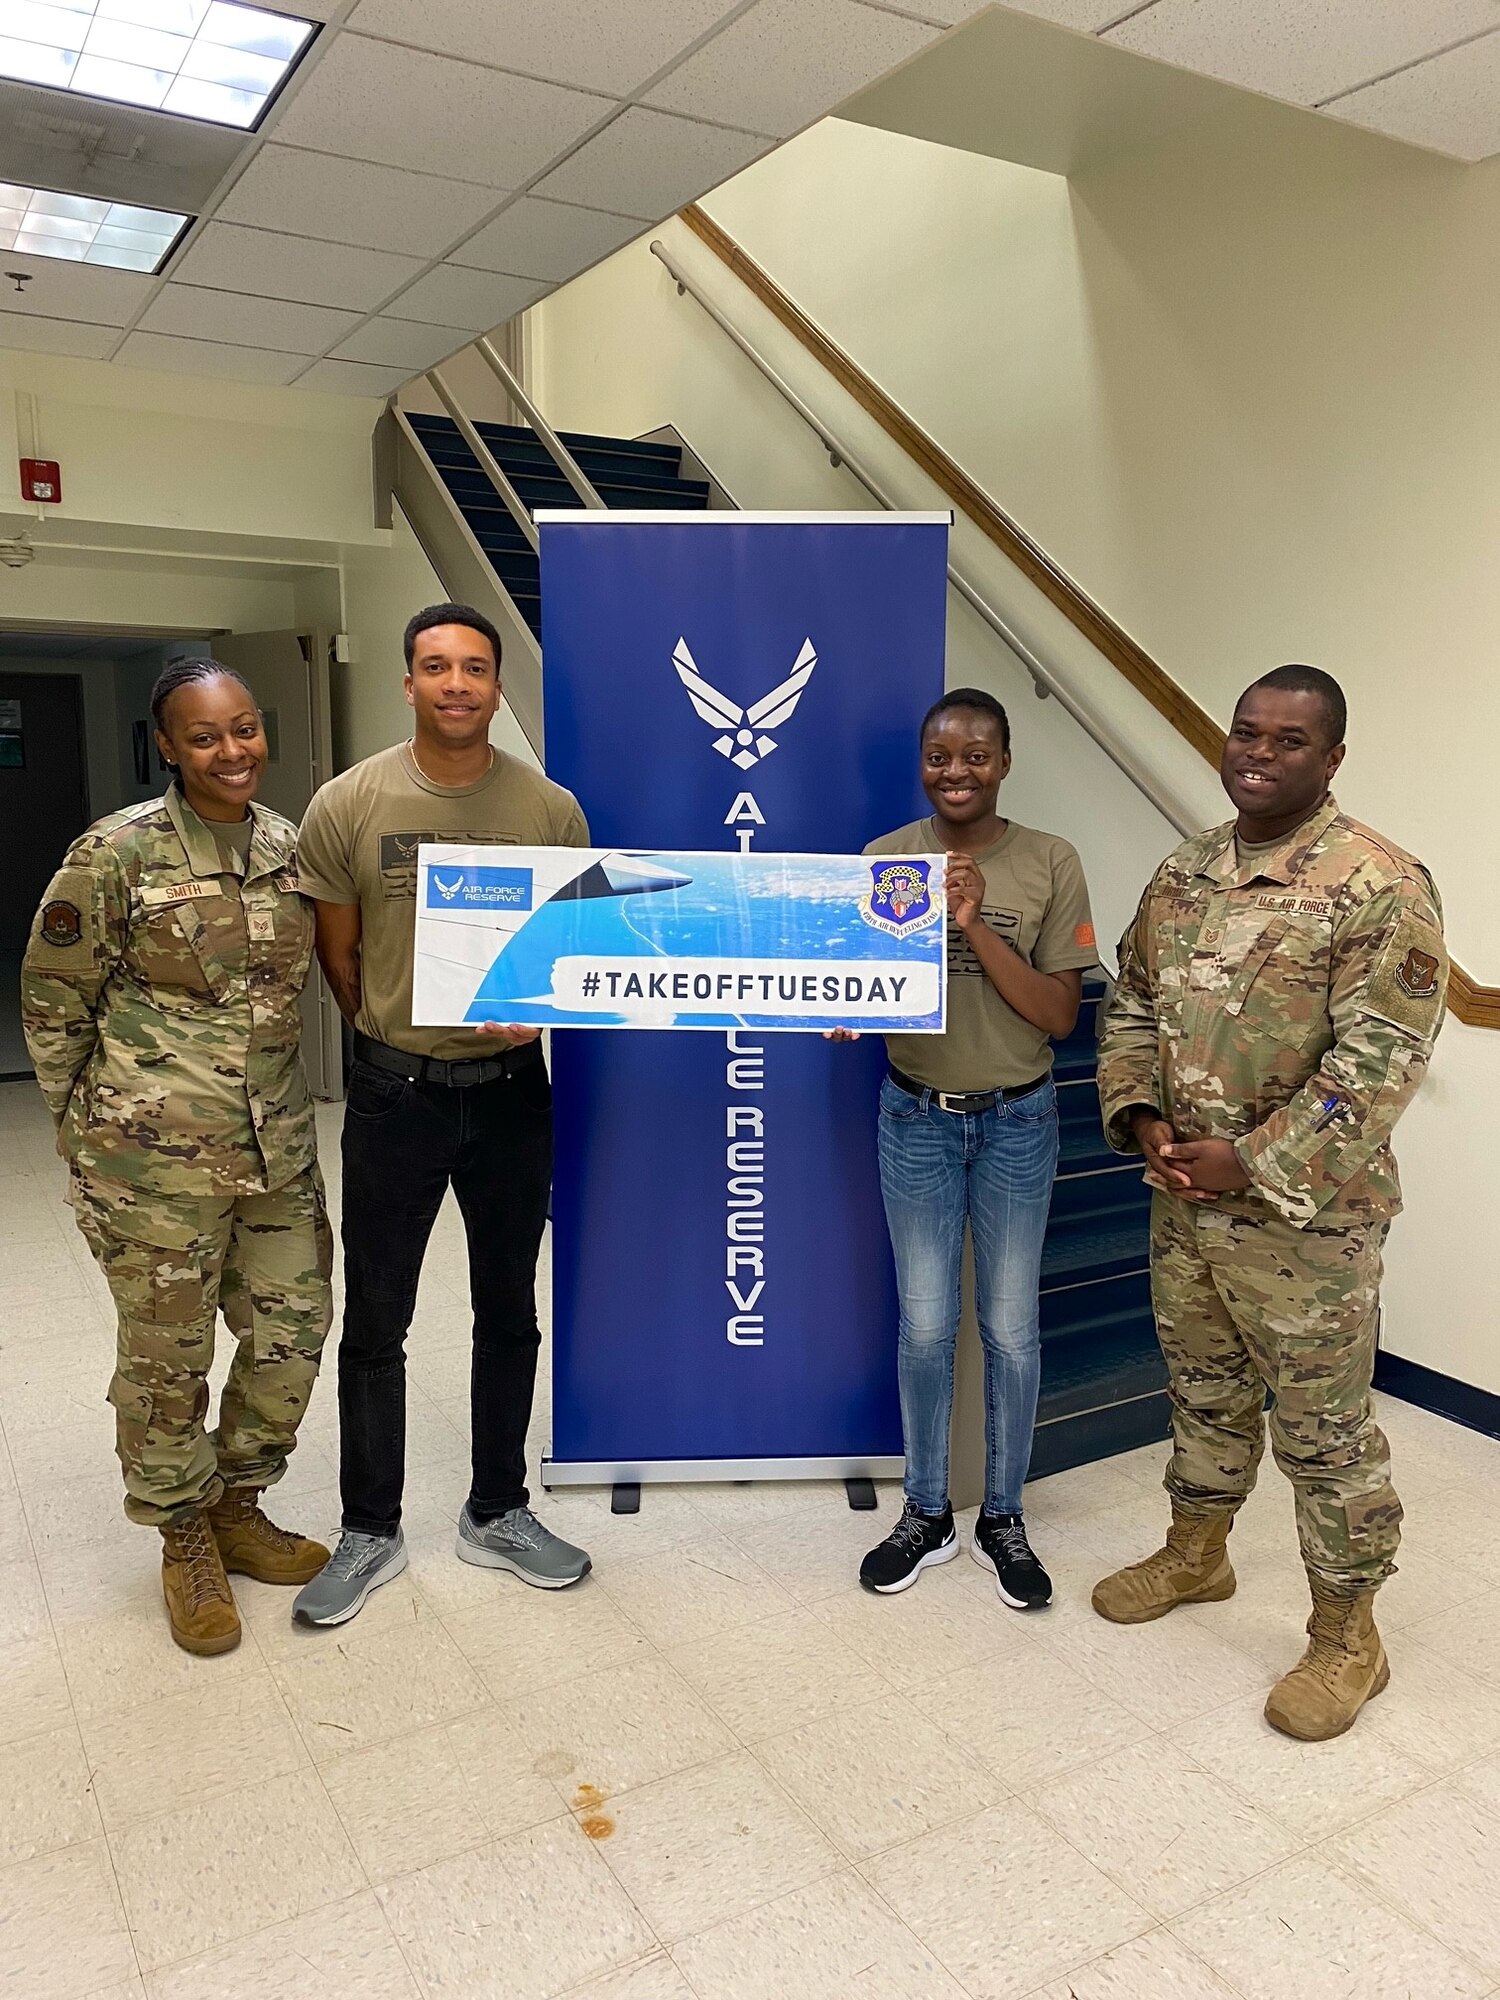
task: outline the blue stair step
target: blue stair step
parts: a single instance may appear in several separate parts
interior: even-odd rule
[[[1149,1272],[1143,1270],[1101,1281],[1065,1284],[1042,1290],[1040,1305],[1041,1336],[1044,1345],[1109,1336],[1128,1325],[1147,1324],[1154,1328],[1150,1299]]]
[[[676,470],[680,463],[680,448],[674,445],[641,440],[620,439],[565,431],[557,433],[562,442],[580,462],[583,454],[622,455],[655,460]],[[546,458],[545,449],[528,428],[480,422],[475,427],[490,449],[511,448],[539,451]],[[411,417],[412,426],[425,441],[429,437],[458,437],[457,428],[450,418],[425,415]]]
[[[1042,1422],[1085,1413],[1140,1396],[1157,1396],[1166,1390],[1167,1372],[1150,1317],[1096,1333],[1091,1339],[1055,1343],[1044,1349],[1039,1417]]]

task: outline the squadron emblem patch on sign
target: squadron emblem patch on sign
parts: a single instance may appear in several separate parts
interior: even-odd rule
[[[56,948],[75,946],[81,942],[83,933],[81,912],[75,903],[63,900],[48,902],[41,912],[40,935],[43,941]]]
[[[933,902],[930,890],[930,864],[921,860],[904,860],[888,863],[877,862],[871,866],[872,886],[859,904],[860,912],[866,924],[895,936],[904,936],[937,922],[943,913],[941,905]]]

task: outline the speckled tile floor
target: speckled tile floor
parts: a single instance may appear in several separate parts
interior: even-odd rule
[[[192,1660],[171,1645],[159,1599],[157,1539],[124,1521],[105,1392],[113,1348],[109,1301],[69,1217],[42,1103],[28,1084],[0,1088],[0,1989],[5,2000],[776,2000],[1480,2000],[1500,1979],[1500,1444],[1383,1400],[1409,1516],[1402,1571],[1380,1601],[1395,1678],[1349,1737],[1323,1746],[1292,1745],[1260,1720],[1265,1687],[1296,1656],[1306,1611],[1286,1486],[1272,1469],[1235,1531],[1238,1596],[1134,1631],[1103,1626],[1087,1608],[1095,1575],[1156,1545],[1164,1515],[1158,1448],[1042,1481],[1027,1491],[1032,1534],[1058,1585],[1049,1613],[1018,1617],[965,1558],[893,1601],[863,1595],[853,1579],[872,1521],[849,1514],[840,1488],[648,1488],[639,1517],[611,1517],[604,1494],[571,1492],[539,1504],[596,1562],[578,1590],[549,1596],[456,1562],[450,1544],[465,1488],[467,1340],[461,1236],[451,1208],[439,1220],[411,1343],[410,1571],[337,1632],[294,1630],[286,1593],[243,1584],[244,1644],[220,1661]],[[274,1510],[292,1524],[330,1538],[337,1522],[335,1397],[329,1372]],[[324,1151],[336,1200],[337,1112],[327,1112]]]

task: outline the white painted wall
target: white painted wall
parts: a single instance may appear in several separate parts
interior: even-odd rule
[[[1500,340],[1500,162],[1466,169],[1268,103],[1263,143],[1217,144],[1211,130],[1094,169],[1076,184],[973,154],[830,121],[779,151],[708,200],[714,217],[1222,723],[1242,685],[1281,659],[1309,659],[1337,673],[1351,695],[1350,760],[1338,790],[1346,805],[1428,859],[1445,894],[1454,949],[1479,979],[1500,980],[1500,912],[1491,879],[1485,759],[1500,722],[1500,682],[1492,671],[1500,593],[1492,547],[1500,502],[1500,416],[1492,365]],[[806,429],[638,244],[552,296],[530,314],[537,394],[554,425],[630,436],[674,423],[742,506],[859,505],[859,488],[831,468]],[[1449,1023],[1429,1082],[1399,1135],[1409,1208],[1390,1245],[1386,1342],[1396,1353],[1500,1392],[1500,1279],[1480,1251],[1493,1227],[1493,1131],[1500,1120],[1500,1035]],[[1172,832],[1054,705],[1033,703],[1016,665],[965,608],[951,611],[949,679],[994,686],[1014,714],[1017,758],[1007,809],[1073,839],[1084,855],[1104,939],[1116,934]],[[1226,814],[1214,774],[963,524],[955,559],[1199,824]],[[933,505],[933,490],[680,224],[657,234],[906,505]]]

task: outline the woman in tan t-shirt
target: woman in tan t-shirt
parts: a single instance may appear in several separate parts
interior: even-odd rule
[[[972,1546],[973,1559],[994,1572],[1002,1601],[1020,1610],[1050,1603],[1051,1581],[1029,1546],[1022,1516],[1022,1488],[1029,1462],[1040,1376],[1038,1274],[1059,1145],[1050,1038],[1070,1034],[1080,1007],[1083,970],[1097,958],[1087,892],[1077,854],[1065,840],[1011,823],[996,812],[997,794],[1011,764],[1008,718],[993,696],[966,688],[946,696],[923,718],[920,776],[934,813],[870,844],[869,852],[947,852],[949,974],[947,1027],[943,1036],[888,1036],[889,1072],[880,1094],[879,1155],[883,1197],[895,1258],[899,1303],[898,1370],[906,1461],[904,1513],[889,1537],[863,1560],[861,1582],[880,1594],[904,1590],[927,1568],[959,1553],[948,1489],[948,1446],[964,1226],[972,1227],[986,1388],[986,1487]]]

